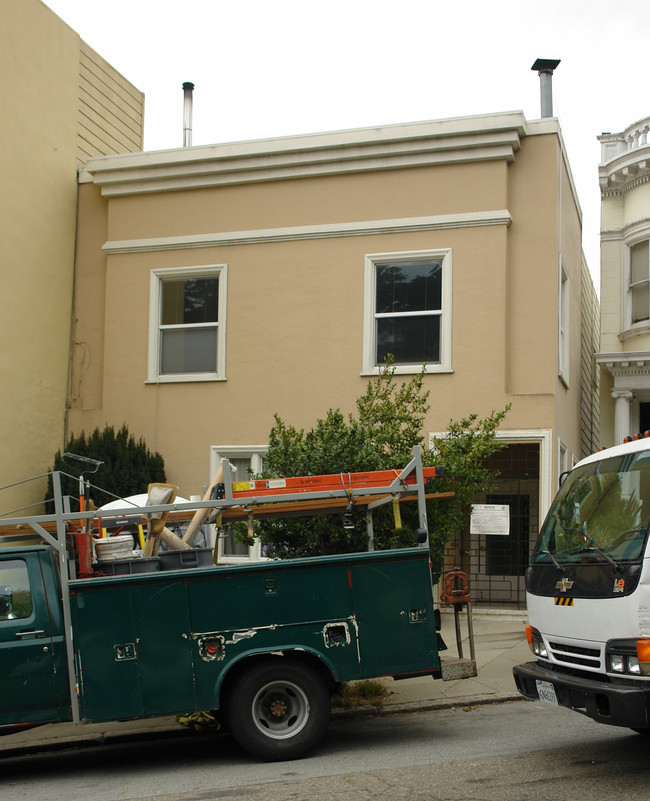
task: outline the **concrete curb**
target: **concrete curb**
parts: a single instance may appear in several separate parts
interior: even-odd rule
[[[80,733],[53,739],[2,748],[0,743],[0,761],[11,758],[44,754],[87,747],[97,747],[109,744],[117,744],[133,742],[144,739],[150,740],[162,740],[193,736],[200,736],[191,728],[174,723],[156,728],[144,727],[127,731],[107,731],[95,734],[84,735]],[[505,693],[486,696],[478,696],[422,702],[411,702],[381,706],[367,706],[348,708],[336,707],[332,709],[332,720],[387,716],[457,708],[469,708],[483,705],[504,703],[525,700],[521,695]],[[4,735],[9,738],[13,735]]]

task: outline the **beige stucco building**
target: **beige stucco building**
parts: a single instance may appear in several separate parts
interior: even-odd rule
[[[581,248],[581,214],[557,119],[527,121],[520,111],[350,131],[93,158],[80,175],[74,318],[67,432],[124,424],[164,456],[168,476],[186,497],[201,493],[222,456],[259,468],[275,412],[296,427],[309,427],[332,406],[349,412],[388,351],[397,355],[397,372],[407,376],[426,366],[431,405],[426,432],[444,432],[450,419],[513,405],[500,435],[510,443],[500,461],[505,473],[501,488],[487,501],[511,504],[511,537],[474,537],[462,544],[477,594],[509,600],[520,591],[528,549],[556,485],[558,473],[597,445],[597,375],[592,353],[597,349],[598,306]]]
[[[650,146],[648,140],[650,117],[631,125],[620,133],[607,133],[599,137],[601,144],[601,163],[599,169],[601,193],[601,342],[597,360],[602,369],[602,444],[609,445],[620,443],[624,438],[650,429],[650,261],[649,253],[650,227]]]
[[[3,270],[4,300],[0,331],[5,344],[0,366],[0,434],[3,456],[0,466],[0,487],[43,473],[51,467],[56,450],[63,446],[68,383],[77,207],[77,169],[91,156],[142,150],[143,95],[110,66],[40,0],[4,0],[0,5],[0,84],[4,114],[0,151],[3,190],[0,199],[0,261]],[[43,499],[44,483],[23,485],[3,492],[0,508],[7,511]]]

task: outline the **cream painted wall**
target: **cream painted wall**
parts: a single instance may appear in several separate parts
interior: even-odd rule
[[[569,337],[568,370],[564,377],[559,374],[559,354],[556,369],[557,388],[555,393],[556,447],[558,438],[567,448],[569,464],[582,458],[581,447],[581,405],[583,392],[588,391],[588,387],[583,386],[582,355],[582,339],[577,334],[582,326],[582,295],[585,276],[583,271],[582,230],[579,207],[571,190],[568,169],[562,153],[558,150],[558,205],[559,209],[558,256],[556,287],[557,295],[555,317],[556,339],[559,335],[560,283],[560,258],[568,278],[568,291],[569,309],[568,313]]]
[[[10,343],[0,364],[0,381],[4,389],[0,403],[0,436],[5,456],[0,465],[0,486],[46,471],[63,439],[73,275],[76,198],[76,124],[78,69],[78,37],[41,3],[30,0],[5,0],[0,6],[0,70],[5,117],[2,152],[3,191],[0,198],[1,244],[5,302],[0,324],[3,341]],[[43,486],[27,487],[0,497],[0,509],[8,509],[43,497]]]
[[[453,373],[425,376],[432,407],[425,425],[427,431],[445,430],[449,420],[475,411],[482,415],[514,403],[505,427],[518,430],[567,428],[567,438],[573,442],[578,422],[568,423],[579,402],[579,380],[558,401],[557,356],[557,284],[560,229],[572,267],[580,240],[578,215],[567,176],[561,174],[558,138],[555,134],[525,137],[513,164],[500,160],[355,173],[172,192],[100,198],[95,185],[81,185],[78,303],[102,290],[104,263],[98,252],[104,224],[109,242],[309,225],[509,210],[513,225],[451,227],[432,230],[192,248],[109,253],[105,262],[105,320],[103,333],[97,313],[77,314],[74,341],[89,343],[84,353],[74,350],[73,374],[79,377],[68,419],[71,431],[124,422],[165,457],[168,476],[186,495],[198,493],[208,478],[210,445],[252,445],[266,442],[275,411],[290,425],[309,427],[332,406],[351,412],[368,379],[362,375],[364,260],[365,254],[451,248],[453,256]],[[228,264],[227,381],[146,384],[150,272],[155,268]],[[95,294],[91,308],[100,309],[102,299]]]
[[[646,220],[648,216],[648,208],[650,208],[650,184],[646,183],[642,183],[625,193],[624,212],[624,225],[629,225],[640,220]]]
[[[621,196],[613,196],[604,198],[601,204],[601,230],[605,231],[613,229],[619,229],[623,227],[625,223],[625,199]]]
[[[204,467],[197,458],[210,444],[265,443],[276,411],[295,426],[309,426],[332,406],[351,412],[368,379],[361,375],[364,253],[453,247],[455,264],[471,263],[492,273],[502,268],[506,232],[495,227],[486,231],[469,231],[336,239],[320,242],[256,245],[198,251],[165,253],[109,256],[106,301],[106,344],[104,358],[104,414],[115,426],[127,421],[130,428],[144,434],[149,445],[165,454],[169,473],[179,480],[189,474],[193,488],[205,482]],[[148,314],[146,306],[151,268],[228,263],[228,307],[227,382],[146,385]],[[458,393],[464,395],[466,411],[487,411],[503,405],[504,370],[502,360],[504,333],[503,291],[500,284],[477,287],[474,271],[456,271],[453,292],[466,299],[454,309],[454,376],[438,375],[427,377],[434,408],[429,427],[442,427],[459,411]],[[85,392],[95,393],[97,369],[91,354],[89,370],[81,384],[80,405],[84,404]],[[486,336],[497,343],[490,358],[485,355]],[[77,416],[72,410],[70,420],[77,427]]]
[[[69,408],[74,409],[83,406],[89,411],[93,409],[101,410],[103,399],[103,379],[106,281],[106,257],[101,249],[107,238],[107,204],[95,186],[88,183],[79,185],[79,207],[75,278],[75,300],[73,308],[74,333],[71,343],[71,367],[68,400]],[[94,429],[98,422],[88,430]]]
[[[623,349],[618,336],[622,326],[621,311],[621,271],[622,248],[621,241],[602,241],[601,247],[601,352],[617,352]]]
[[[63,446],[69,363],[79,156],[80,105],[91,106],[94,89],[91,65],[84,68],[84,100],[80,100],[80,51],[83,44],[78,35],[39,0],[4,0],[0,5],[0,84],[5,114],[1,146],[3,192],[0,197],[0,256],[3,267],[4,305],[0,323],[0,334],[7,345],[0,366],[0,381],[4,391],[0,400],[0,436],[5,457],[0,465],[0,487],[46,471],[51,466],[56,450]],[[0,512],[43,500],[44,481],[27,485],[0,493]],[[141,143],[142,113],[129,114],[140,130]],[[131,101],[143,95],[128,84]],[[94,52],[84,45],[87,63]],[[95,155],[104,151],[91,144]]]
[[[118,241],[142,238],[199,234],[364,220],[371,220],[501,209],[507,208],[506,164],[494,161],[477,164],[442,165],[435,168],[435,180],[433,184],[431,169],[414,167],[409,169],[361,173],[355,175],[310,177],[297,180],[262,182],[213,188],[151,194],[145,199],[140,195],[113,197],[110,201],[109,239]]]

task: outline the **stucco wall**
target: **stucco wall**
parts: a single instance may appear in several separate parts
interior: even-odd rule
[[[576,288],[572,360],[580,372],[580,277],[578,213],[566,175],[558,185],[560,148],[554,133],[525,138],[512,164],[506,158],[295,179],[102,198],[93,183],[81,184],[78,303],[101,290],[105,268],[105,317],[103,333],[95,313],[78,314],[74,342],[88,342],[83,371],[76,364],[83,354],[76,349],[72,373],[78,377],[69,415],[70,431],[88,430],[105,422],[129,428],[165,457],[169,479],[179,484],[184,495],[199,493],[207,478],[210,445],[249,445],[266,443],[275,412],[295,427],[309,427],[332,406],[351,412],[368,379],[362,369],[364,257],[369,254],[451,248],[453,260],[453,294],[452,373],[427,375],[424,383],[431,392],[427,431],[443,431],[450,420],[475,411],[482,415],[513,401],[505,428],[545,430],[562,426],[572,448],[579,449],[579,378],[558,398],[557,357],[558,258],[561,228]],[[150,273],[153,269],[228,264],[227,368],[225,381],[147,384]],[[505,210],[511,215],[512,223],[443,226],[430,230],[300,238],[293,241],[252,241],[200,247],[183,246],[183,237],[441,215]],[[173,246],[138,247],[138,242],[162,237],[178,237]],[[99,256],[103,224],[109,241],[108,256]],[[91,307],[99,309],[102,300],[95,294]],[[129,242],[124,249],[109,244]]]
[[[5,456],[0,467],[0,487],[45,471],[51,466],[54,454],[63,444],[69,362],[77,197],[77,171],[83,153],[118,152],[118,148],[104,149],[97,120],[95,137],[82,136],[81,105],[96,105],[102,89],[80,60],[92,61],[93,53],[67,25],[39,0],[4,0],[0,5],[0,74],[4,113],[3,129],[0,257],[3,265],[4,301],[0,330],[6,346],[0,365],[0,381],[4,390],[0,402],[0,436]],[[112,126],[117,129],[124,86],[130,99],[143,97],[98,56],[94,61],[103,70],[102,87],[111,80],[117,88],[112,101],[116,106]],[[27,485],[0,495],[0,510],[6,510],[43,499],[43,482],[37,486]],[[128,112],[134,135],[120,142],[119,148],[133,148],[142,141],[142,112]],[[86,101],[80,101],[80,82],[82,74]]]

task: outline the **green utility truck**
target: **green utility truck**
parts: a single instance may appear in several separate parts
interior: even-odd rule
[[[341,489],[312,488],[297,491],[265,495],[253,488],[244,498],[238,498],[227,475],[215,498],[193,503],[217,515],[278,513],[283,506],[294,515],[307,503],[331,514],[336,508],[365,507],[370,522],[373,508],[396,499],[417,498],[420,512],[419,541],[413,548],[235,565],[213,565],[117,575],[78,576],[79,562],[74,557],[75,527],[91,528],[93,512],[68,512],[59,491],[60,477],[54,473],[56,514],[3,520],[0,555],[0,646],[2,673],[0,725],[7,732],[38,724],[68,721],[83,724],[205,711],[213,712],[241,746],[254,755],[271,761],[302,756],[320,742],[328,726],[331,693],[340,682],[379,676],[443,678],[447,668],[441,663],[426,533],[426,478],[417,450],[411,463],[390,482],[376,486],[341,475]],[[188,504],[166,504],[142,508],[142,519],[188,511]],[[450,678],[477,674],[474,661],[456,660],[449,663]],[[40,538],[40,545],[12,545],[11,541],[27,532]]]

